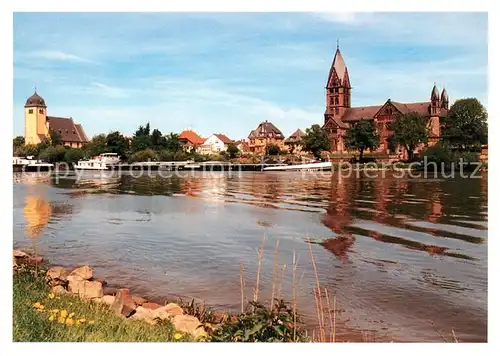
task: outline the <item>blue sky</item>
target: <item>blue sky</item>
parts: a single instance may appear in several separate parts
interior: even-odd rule
[[[71,117],[83,125],[88,136],[118,130],[130,136],[138,126],[147,122],[165,133],[191,128],[206,137],[212,133],[223,133],[234,139],[243,138],[262,121],[270,120],[288,136],[297,128],[304,129],[315,123],[322,123],[325,104],[324,88],[338,38],[350,74],[353,106],[382,104],[388,99],[404,102],[428,100],[434,81],[440,89],[445,85],[452,101],[464,97],[477,97],[487,106],[488,42],[487,13],[141,13],[15,13],[14,21],[14,135],[23,135],[25,99],[36,89],[46,101],[49,115]]]

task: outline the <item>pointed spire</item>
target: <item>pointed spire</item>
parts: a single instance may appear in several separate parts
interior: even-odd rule
[[[335,76],[335,74],[342,84],[344,83],[345,72],[346,73],[347,72],[347,68],[342,55],[339,48],[338,38],[337,40],[337,47],[331,67],[328,78],[327,83],[327,87],[331,87],[331,85]]]
[[[337,38],[337,50],[339,50],[339,38]]]
[[[437,88],[436,84],[435,82],[431,93],[431,99],[432,101],[437,100],[439,100],[439,92]]]

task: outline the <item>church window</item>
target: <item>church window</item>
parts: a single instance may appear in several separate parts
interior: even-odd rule
[[[339,108],[337,105],[335,108],[335,113],[338,114],[339,114]]]
[[[339,88],[335,88],[334,91],[335,89],[335,93],[339,93]]]
[[[33,109],[29,109],[29,114],[33,114]]]
[[[334,105],[333,104],[333,97],[330,97],[330,104]]]
[[[338,105],[339,103],[339,99],[337,95],[335,98],[335,104]]]
[[[39,109],[39,113],[42,114],[44,113],[43,109]]]

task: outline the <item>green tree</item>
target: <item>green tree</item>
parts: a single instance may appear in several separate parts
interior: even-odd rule
[[[147,149],[136,152],[131,156],[130,161],[133,162],[143,162],[154,161],[157,159],[157,155],[155,151],[149,148]]]
[[[394,121],[387,126],[389,130],[393,131],[394,141],[407,149],[409,161],[413,160],[414,151],[419,144],[427,142],[428,138],[428,126],[427,128],[428,119],[416,112],[411,112],[406,114],[398,115]]]
[[[84,156],[84,152],[82,149],[76,148],[70,148],[68,149],[67,149],[64,155],[64,161],[68,163],[75,163],[82,159]]]
[[[155,129],[152,131],[151,138],[152,145],[156,147],[161,146],[162,142],[162,134],[160,130],[156,129]]]
[[[127,151],[129,150],[129,142],[119,131],[115,131],[110,133],[106,136],[106,149],[108,152],[112,152],[116,153],[120,156],[125,156]]]
[[[266,146],[266,154],[271,156],[278,155],[280,154],[280,150],[279,146],[278,146],[274,144],[270,144]]]
[[[152,148],[152,144],[150,136],[144,135],[140,135],[138,136],[134,136],[132,140],[131,145],[132,152],[137,152]]]
[[[380,138],[375,125],[373,121],[361,120],[357,122],[350,128],[347,131],[344,143],[345,147],[349,150],[355,150],[359,151],[359,160],[361,161],[363,157],[363,154],[366,149],[373,150],[379,147],[380,143]]]
[[[107,152],[107,138],[105,134],[98,134],[100,135],[95,135],[91,140],[91,141],[86,144],[83,149],[85,156],[91,157],[94,156]]]
[[[62,145],[62,136],[54,130],[50,128],[49,133],[50,139],[50,143],[53,147],[54,146]]]
[[[18,136],[13,139],[13,149],[15,150],[17,148],[25,145],[25,140],[23,136]]]
[[[232,159],[236,157],[239,152],[239,150],[235,144],[231,143],[229,144],[228,144],[226,152],[228,153],[230,158]]]
[[[61,145],[57,145],[59,146],[50,146],[41,151],[39,155],[39,158],[44,161],[51,163],[60,162],[64,159],[66,151],[65,147]]]
[[[441,136],[454,147],[465,149],[469,149],[487,143],[488,132],[487,121],[488,114],[484,106],[475,98],[468,98],[458,100],[451,106],[446,116],[442,119],[441,123],[443,126]]]
[[[19,146],[14,149],[14,155],[19,157],[36,156],[40,153],[39,152],[37,145],[32,144],[29,144],[25,145]]]
[[[309,128],[306,129],[306,133],[302,140],[303,151],[309,152],[313,154],[315,158],[319,159],[322,151],[329,151],[330,147],[329,139],[327,135],[321,128],[318,124],[314,124]]]
[[[142,124],[135,133],[134,136],[150,136],[150,126],[149,121],[143,128]]]
[[[179,134],[171,133],[167,136],[163,136],[165,137],[165,142],[164,147],[168,150],[172,152],[178,152],[182,150],[182,145],[178,135]]]

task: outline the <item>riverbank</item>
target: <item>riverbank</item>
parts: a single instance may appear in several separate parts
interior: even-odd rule
[[[88,266],[81,266],[68,273],[64,268],[56,266],[50,268],[41,257],[28,255],[25,251],[14,250],[13,255],[13,340],[23,342],[59,341],[68,342],[80,341],[87,342],[164,342],[191,341],[236,342],[240,341],[255,342],[278,342],[310,341],[298,326],[297,312],[281,300],[277,301],[276,306],[270,309],[257,302],[251,302],[243,313],[234,317],[227,313],[217,315],[202,306],[198,306],[193,303],[184,304],[168,303],[160,305],[137,296],[131,296],[128,289],[122,288],[111,294],[104,294],[103,287],[106,282],[93,277],[92,269]]]

